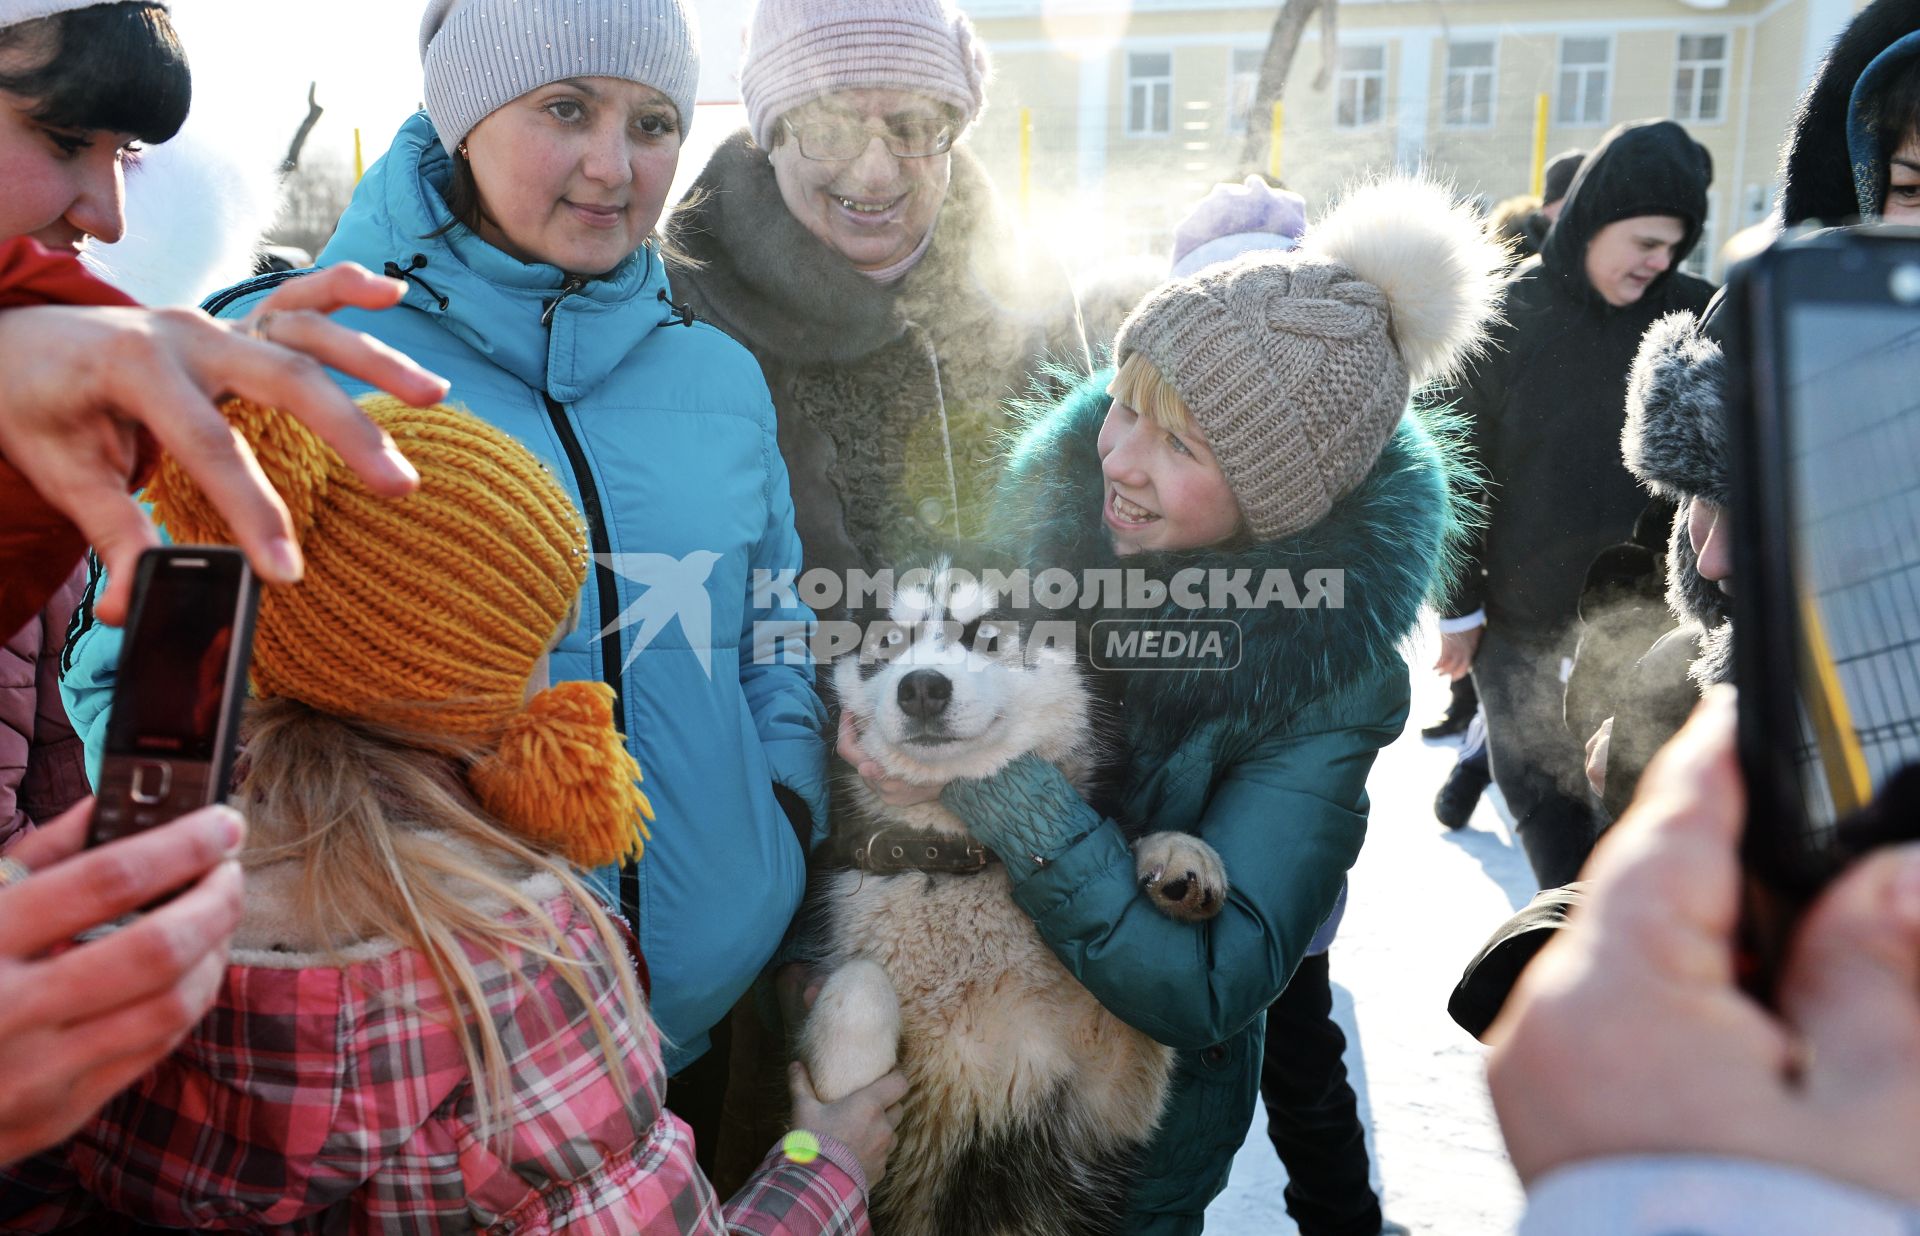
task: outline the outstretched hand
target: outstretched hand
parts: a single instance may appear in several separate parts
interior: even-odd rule
[[[329,320],[341,308],[385,309],[400,302],[406,285],[344,264],[288,281],[242,322],[221,322],[197,311],[51,305],[9,309],[0,318],[0,453],[81,530],[108,566],[109,588],[96,609],[102,621],[124,621],[139,552],[158,542],[150,520],[126,493],[138,452],[137,426],[143,426],[204,488],[258,573],[269,582],[294,582],[303,563],[284,505],[216,406],[229,395],[280,408],[305,423],[381,496],[400,496],[418,485],[418,476],[387,434],[371,422],[326,372],[326,366],[379,387],[412,404],[426,405],[446,396],[448,384],[381,343]]]
[[[1735,938],[1741,890],[1738,848],[1746,804],[1734,748],[1735,697],[1725,689],[1710,697],[1649,768],[1632,809],[1604,839],[1586,871],[1594,885],[1588,905],[1526,971],[1489,1039],[1497,1044],[1488,1064],[1489,1084],[1513,1163],[1527,1184],[1554,1168],[1602,1156],[1655,1153],[1726,1155],[1793,1165],[1918,1204],[1920,1200],[1920,891],[1920,845],[1881,850],[1859,862],[1831,886],[1803,919],[1781,978],[1779,1014],[1756,1003],[1736,985]]]
[[[861,1164],[869,1192],[883,1178],[902,1114],[902,1102],[909,1088],[903,1073],[896,1069],[831,1104],[820,1101],[804,1065],[797,1061],[789,1066],[794,1128],[834,1138],[849,1148]]]

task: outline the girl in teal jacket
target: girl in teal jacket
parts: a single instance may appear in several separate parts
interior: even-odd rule
[[[669,1042],[668,1069],[681,1070],[772,954],[799,903],[804,883],[803,843],[825,829],[824,714],[800,640],[782,639],[810,616],[764,584],[802,565],[771,400],[753,357],[721,332],[676,310],[654,234],[692,109],[697,47],[680,2],[581,0],[594,20],[562,25],[562,6],[534,14],[509,0],[441,0],[423,32],[428,108],[404,123],[387,154],[367,172],[318,265],[350,261],[409,280],[404,305],[382,313],[343,313],[335,320],[379,339],[451,380],[449,399],[516,437],[549,466],[587,517],[593,558],[576,628],[552,655],[552,678],[603,680],[615,689],[617,723],[641,767],[657,817],[643,863],[595,876],[635,929],[651,972],[654,1015]],[[76,727],[98,739],[118,657],[119,630],[92,626],[70,652],[64,682]],[[242,318],[282,276],[268,276],[219,294],[208,306],[217,316]],[[528,46],[495,51],[489,30],[537,27]],[[260,327],[271,334],[320,329],[280,314]],[[433,605],[433,564],[421,563],[419,604]]]
[[[1118,812],[1149,831],[1184,830],[1201,836],[1223,860],[1227,888],[1220,913],[1198,925],[1174,921],[1142,897],[1123,829],[1082,800],[1053,766],[1026,756],[986,780],[949,782],[941,798],[985,845],[1007,857],[1015,896],[1064,965],[1116,1015],[1180,1051],[1170,1099],[1130,1207],[1129,1233],[1196,1233],[1248,1130],[1258,1086],[1264,1011],[1286,985],[1361,848],[1369,809],[1365,785],[1377,751],[1400,734],[1408,711],[1408,673],[1398,651],[1441,574],[1456,527],[1444,455],[1418,415],[1403,416],[1411,388],[1447,371],[1478,342],[1494,289],[1500,254],[1443,191],[1420,182],[1391,182],[1355,192],[1293,252],[1253,254],[1158,289],[1129,318],[1116,343],[1117,373],[1100,375],[1036,420],[1016,444],[997,517],[1032,567],[1136,572],[1171,586],[1158,606],[1093,613],[1147,630],[1211,619],[1238,629],[1222,657],[1132,673],[1092,626],[1094,658],[1117,669],[1120,712],[1111,729],[1127,751]]]

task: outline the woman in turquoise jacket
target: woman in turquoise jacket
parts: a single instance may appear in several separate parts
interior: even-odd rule
[[[809,617],[757,583],[800,568],[801,558],[769,394],[752,356],[722,333],[675,309],[654,234],[693,105],[695,38],[678,0],[571,0],[522,15],[504,36],[501,18],[526,8],[504,0],[437,0],[423,29],[427,109],[405,122],[386,156],[368,170],[318,265],[353,261],[409,280],[402,308],[337,316],[450,379],[450,399],[515,436],[549,466],[587,516],[594,560],[575,629],[552,656],[553,679],[602,679],[615,689],[617,721],[642,769],[657,817],[643,862],[595,879],[634,927],[651,973],[653,1012],[669,1042],[668,1067],[676,1072],[704,1052],[707,1035],[770,957],[802,896],[804,848],[826,821],[822,712],[799,641],[780,639]],[[99,740],[120,632],[94,625],[68,654],[67,693],[77,726]],[[208,306],[218,317],[243,317],[283,276],[266,276],[218,295]],[[422,564],[420,605],[433,605],[431,564]],[[267,320],[265,332],[311,330],[306,322]]]
[[[1110,727],[1126,752],[1116,813],[1147,831],[1180,830],[1199,835],[1221,858],[1228,887],[1219,913],[1199,925],[1173,920],[1142,895],[1124,830],[1084,802],[1055,767],[1027,755],[987,779],[948,782],[941,800],[1008,864],[1014,896],[1066,967],[1113,1013],[1179,1051],[1171,1094],[1124,1225],[1128,1233],[1198,1233],[1252,1120],[1262,1056],[1263,1012],[1287,984],[1361,849],[1368,815],[1366,781],[1377,751],[1400,735],[1408,712],[1409,674],[1398,650],[1442,572],[1455,526],[1445,457],[1417,415],[1403,416],[1411,386],[1446,372],[1479,339],[1499,260],[1470,215],[1429,184],[1404,180],[1356,192],[1294,252],[1251,255],[1162,287],[1136,308],[1116,340],[1117,373],[1100,374],[1038,419],[1019,440],[1003,484],[999,523],[1033,568],[1136,572],[1170,586],[1153,609],[1110,607],[1091,616],[1145,625],[1232,621],[1240,635],[1222,658],[1132,674],[1115,665],[1119,713]],[[1299,600],[1249,606],[1268,582]]]

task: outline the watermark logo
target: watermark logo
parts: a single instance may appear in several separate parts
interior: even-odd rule
[[[1343,569],[1184,569],[1163,580],[1139,569],[1099,568],[1077,573],[1063,569],[967,572],[964,568],[835,572],[824,569],[773,571],[761,568],[749,576],[748,605],[768,615],[751,624],[751,648],[742,650],[754,665],[826,663],[849,654],[877,662],[898,654],[886,640],[900,625],[893,617],[869,622],[815,617],[833,609],[913,612],[915,626],[938,625],[945,633],[942,642],[992,656],[994,640],[975,646],[987,614],[1000,614],[1026,660],[1082,648],[1097,669],[1127,671],[1236,669],[1243,656],[1242,616],[1270,609],[1343,609],[1346,581]],[[659,553],[595,553],[592,561],[636,585],[637,596],[596,634],[597,642],[632,629],[623,672],[675,622],[705,675],[712,677],[712,599],[707,587],[722,553],[697,549],[680,557]]]
[[[1240,624],[1232,619],[1106,619],[1092,625],[1089,658],[1096,669],[1119,671],[1232,670],[1239,666],[1243,650]]]
[[[711,679],[711,601],[706,584],[722,555],[714,551],[696,550],[680,558],[660,553],[614,553],[593,555],[593,561],[641,587],[640,595],[598,633],[596,640],[602,640],[638,626],[622,665],[623,673],[670,624],[678,620],[688,644],[705,674]]]

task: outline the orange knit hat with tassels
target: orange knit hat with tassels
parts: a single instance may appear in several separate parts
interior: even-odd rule
[[[235,399],[222,405],[230,424],[245,439],[288,508],[307,566],[300,584],[263,589],[250,675],[258,698],[290,697],[329,714],[458,739],[489,752],[468,774],[481,805],[513,831],[585,868],[639,857],[652,814],[636,764],[613,725],[611,689],[603,683],[566,682],[526,699],[526,682],[576,601],[587,572],[582,517],[550,472],[514,439],[466,412],[442,406],[414,409],[386,395],[368,395],[358,403],[388,433],[422,476],[418,491],[398,500],[374,497],[330,448],[294,418]],[[199,486],[168,456],[145,492],[157,520],[180,543],[231,543],[227,527]]]

